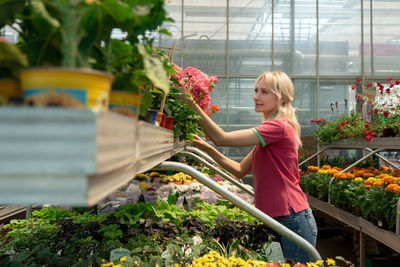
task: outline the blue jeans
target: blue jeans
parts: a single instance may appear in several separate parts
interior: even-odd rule
[[[311,208],[295,213],[292,208],[290,208],[291,214],[286,216],[275,217],[274,219],[294,232],[302,237],[315,247],[316,246],[317,232],[317,227]],[[312,260],[304,250],[303,250],[286,238],[278,234],[277,236],[280,241],[284,257],[292,260],[296,263],[298,262],[302,263],[306,263],[312,261]]]

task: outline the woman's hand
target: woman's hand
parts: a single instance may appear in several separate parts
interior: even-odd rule
[[[197,135],[193,135],[193,139],[194,139],[192,143],[191,144],[195,146],[201,150],[207,152],[211,147],[211,145],[206,142],[198,136]]]

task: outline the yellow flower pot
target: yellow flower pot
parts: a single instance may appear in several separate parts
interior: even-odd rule
[[[110,94],[110,100],[109,109],[112,111],[131,117],[137,119],[139,115],[140,103],[142,96],[137,94],[123,91],[111,91]]]
[[[6,79],[0,79],[0,106],[12,104],[18,104],[22,102],[22,93],[19,84],[16,80]]]
[[[108,110],[109,98],[109,93],[113,79],[113,76],[101,71],[75,69],[53,68],[38,68],[36,69],[28,69],[20,72],[19,76],[23,93],[23,99],[25,104],[38,107],[55,106],[74,108],[86,108],[98,111],[104,111]]]

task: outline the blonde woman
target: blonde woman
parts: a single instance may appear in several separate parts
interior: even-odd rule
[[[266,72],[259,76],[255,84],[254,97],[255,111],[262,114],[263,118],[262,124],[254,128],[229,132],[224,131],[206,115],[204,111],[191,99],[184,98],[186,102],[200,114],[202,118],[199,123],[213,143],[217,146],[242,147],[247,146],[256,146],[240,163],[223,156],[217,149],[195,135],[193,144],[207,153],[225,169],[240,179],[252,170],[254,180],[255,204],[257,208],[309,241],[312,245],[316,246],[317,227],[305,195],[299,185],[298,155],[297,150],[301,145],[300,132],[300,127],[295,114],[295,110],[292,105],[294,94],[294,88],[290,78],[284,72]],[[297,262],[308,262],[312,259],[301,249],[284,237],[277,235],[280,240],[284,256]],[[185,92],[187,88],[179,87],[180,92]]]

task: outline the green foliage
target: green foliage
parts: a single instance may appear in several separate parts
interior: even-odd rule
[[[306,192],[310,195],[314,197],[318,198],[322,200],[327,201],[328,197],[328,188],[329,182],[332,176],[333,175],[325,174],[321,174],[313,172],[309,174],[303,175],[300,178],[300,185],[303,189]]]
[[[360,205],[362,216],[375,222],[380,221],[386,223],[386,227],[393,230],[396,223],[396,217],[397,203],[399,198],[398,194],[391,192],[386,192],[384,185],[379,187],[374,187],[368,190],[365,190],[364,194],[360,195],[356,204]]]
[[[355,182],[354,179],[334,179],[331,185],[330,194],[331,203],[337,207],[350,212],[356,215],[375,222],[381,221],[385,229],[393,230],[396,223],[397,203],[400,197],[399,194],[384,191],[386,186],[379,186],[368,189],[364,188],[364,184]],[[311,173],[300,176],[300,185],[307,194],[325,201],[328,199],[328,188],[329,182],[332,176],[327,174]]]
[[[177,100],[176,96],[181,93],[176,89],[171,87],[171,92],[166,101],[165,110],[168,116],[174,117],[174,123],[172,129],[175,137],[182,141],[185,140],[193,141],[193,134],[198,135],[202,135],[202,129],[198,126],[198,122],[201,118],[199,114],[182,101]]]
[[[360,138],[364,135],[362,133],[366,130],[365,123],[362,119],[361,114],[356,112],[351,112],[351,115],[346,114],[334,121],[328,121],[325,123],[320,125],[317,129],[315,135],[316,139],[323,144],[329,144],[336,141],[343,139],[352,138]]]
[[[338,207],[352,212],[356,214],[356,215],[360,215],[358,200],[366,191],[362,183],[357,183],[352,179],[335,179],[332,183],[331,187],[331,191],[330,195],[331,203]]]

